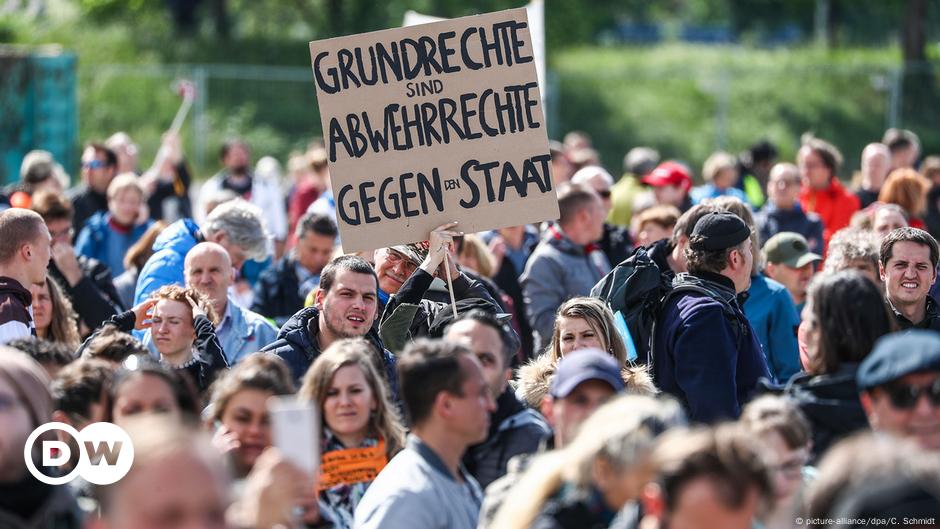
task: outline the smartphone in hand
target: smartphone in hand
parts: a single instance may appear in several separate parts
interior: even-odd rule
[[[320,426],[317,410],[312,402],[301,401],[292,396],[271,397],[268,401],[268,407],[272,433],[273,444],[284,457],[312,476],[318,475],[320,460]]]

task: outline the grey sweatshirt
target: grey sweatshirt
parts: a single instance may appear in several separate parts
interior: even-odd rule
[[[405,448],[395,456],[378,475],[361,499],[354,514],[354,529],[475,529],[482,501],[482,492],[476,481],[461,468],[462,484],[456,481],[439,457],[416,436],[410,434]]]

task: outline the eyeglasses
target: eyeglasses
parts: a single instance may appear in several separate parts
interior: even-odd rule
[[[99,169],[105,167],[105,162],[96,159],[86,162],[82,162],[82,168],[87,169]]]
[[[918,402],[921,396],[926,396],[931,404],[935,407],[940,407],[940,377],[930,384],[921,386],[915,386],[899,384],[889,385],[883,387],[884,392],[886,393],[893,407],[900,409],[908,410],[914,408]]]
[[[417,269],[417,265],[415,265],[412,261],[396,251],[391,249],[386,249],[387,256],[387,260],[393,267],[398,265],[399,263],[404,262],[406,270],[410,273],[412,273]]]

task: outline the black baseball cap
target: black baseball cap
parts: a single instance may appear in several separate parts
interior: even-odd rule
[[[722,250],[733,247],[747,240],[751,234],[751,230],[743,220],[733,213],[725,211],[706,213],[695,223],[690,240],[690,247],[696,251],[711,251]]]

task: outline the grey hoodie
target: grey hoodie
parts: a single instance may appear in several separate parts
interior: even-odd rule
[[[585,246],[576,245],[556,227],[550,227],[528,261],[521,279],[523,294],[527,307],[527,316],[535,335],[534,351],[541,352],[550,343],[556,311],[564,302],[573,297],[590,295],[591,290],[611,269],[609,262],[599,247],[587,253]]]

